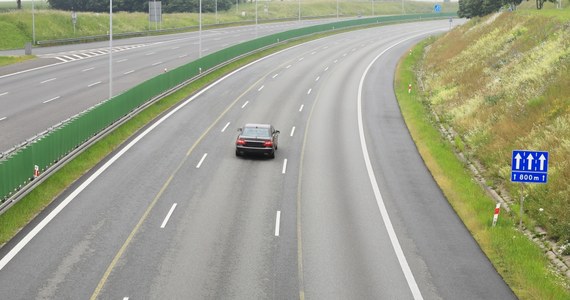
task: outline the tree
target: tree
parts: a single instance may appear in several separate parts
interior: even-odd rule
[[[549,2],[555,3],[557,1],[555,0],[536,0],[537,9],[542,9],[544,3],[548,1]]]

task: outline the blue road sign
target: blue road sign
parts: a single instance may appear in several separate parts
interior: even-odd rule
[[[434,7],[434,11],[437,12],[441,12],[441,5],[439,4],[435,4]]]
[[[545,151],[519,150],[513,150],[512,155],[512,165],[511,180],[512,182],[535,183],[546,183],[547,181],[548,163],[549,153]]]

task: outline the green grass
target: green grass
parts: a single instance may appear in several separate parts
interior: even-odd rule
[[[21,62],[35,58],[34,56],[30,55],[26,55],[24,56],[0,56],[0,67],[3,66],[17,63]]]
[[[453,128],[464,142],[465,154],[481,163],[483,176],[514,197],[518,196],[520,184],[510,183],[510,169],[512,149],[536,149],[550,152],[548,184],[526,184],[527,200],[524,213],[530,217],[527,227],[531,230],[538,226],[546,230],[550,239],[562,245],[570,242],[570,161],[565,158],[570,157],[570,108],[568,79],[570,75],[570,33],[567,29],[568,19],[562,21],[568,10],[545,9],[540,11],[531,9],[474,19],[439,39],[431,45],[422,66],[423,82],[430,94],[426,97],[434,110],[448,126]],[[552,18],[558,14],[561,18]]]
[[[466,167],[458,160],[453,151],[453,146],[442,137],[437,129],[425,97],[416,91],[407,94],[407,82],[417,82],[415,70],[423,55],[424,47],[434,40],[430,40],[415,47],[411,55],[406,55],[399,65],[395,88],[402,113],[419,151],[424,161],[448,200],[500,274],[520,299],[570,299],[567,281],[554,273],[540,248],[515,229],[519,218],[508,214],[503,210],[496,227],[491,227],[493,210],[495,203],[473,179]],[[512,211],[519,211],[515,205]]]

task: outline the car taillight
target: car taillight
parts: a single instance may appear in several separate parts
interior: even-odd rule
[[[237,139],[236,142],[237,145],[245,145],[246,143],[244,139]]]
[[[264,143],[264,147],[272,147],[273,145],[272,141],[265,141]]]

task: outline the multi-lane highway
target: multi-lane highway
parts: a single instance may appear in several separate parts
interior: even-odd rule
[[[420,299],[515,299],[513,295],[454,212],[424,166],[402,120],[392,87],[396,62],[415,43],[429,35],[443,33],[449,26],[447,20],[385,26],[327,37],[277,53],[234,72],[195,95],[156,122],[149,125],[57,199],[47,210],[0,251],[0,298],[5,299]],[[235,157],[235,129],[248,122],[269,122],[281,131],[276,159]]]
[[[70,117],[108,98],[110,93],[109,82],[110,67],[109,60],[109,42],[94,43],[34,49],[34,53],[40,58],[33,61],[0,68],[0,152],[3,152]],[[274,33],[336,20],[337,19],[267,24],[261,24],[257,26],[244,26],[187,33],[118,40],[113,41],[112,54],[113,96],[167,70],[175,68],[198,58],[200,51],[202,56],[254,38]],[[1,51],[0,55],[15,54],[23,51]]]

